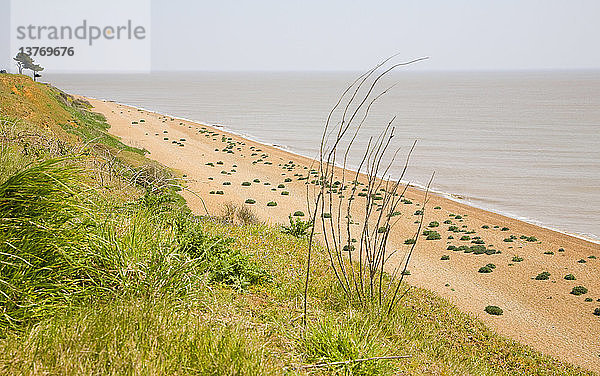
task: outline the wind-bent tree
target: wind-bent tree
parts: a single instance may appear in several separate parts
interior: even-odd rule
[[[29,66],[25,68],[32,70],[33,74],[33,80],[36,81],[36,78],[41,77],[41,75],[37,73],[40,72],[44,70],[45,69],[38,64],[32,64]]]
[[[22,74],[23,69],[28,69],[27,67],[34,64],[33,59],[27,54],[23,52],[19,52],[14,59],[18,68],[19,72],[19,74]]]
[[[14,59],[17,63],[16,64],[18,68],[20,74],[22,75],[23,69],[28,69],[32,71],[32,76],[34,81],[36,81],[36,78],[41,77],[41,75],[37,73],[45,69],[38,64],[35,64],[35,61],[31,57],[31,56],[23,52],[19,52]]]

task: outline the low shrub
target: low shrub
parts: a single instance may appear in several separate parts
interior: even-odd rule
[[[572,274],[568,274],[564,276],[564,279],[567,280],[576,280],[576,277]]]
[[[293,214],[293,216],[299,217],[303,217],[305,214],[301,211],[295,211]]]
[[[585,294],[588,292],[588,289],[583,286],[576,286],[572,288],[571,294],[577,296]]]
[[[404,242],[405,245],[411,245],[416,243],[416,240],[411,238],[412,239],[406,239]]]
[[[516,255],[514,257],[513,255],[512,261],[515,262],[522,262],[524,259],[523,258]]]
[[[449,260],[450,258],[450,256],[448,255],[442,255],[441,260]]]
[[[434,228],[435,227],[439,227],[439,222],[435,221],[433,221],[429,223],[428,227]]]
[[[246,181],[244,182],[242,182],[241,185],[244,186],[251,186],[251,183]]]
[[[271,201],[267,203],[267,207],[272,207],[277,206],[277,203],[273,201]]]
[[[294,218],[291,214],[289,217],[289,222],[290,222],[289,226],[282,226],[282,232],[299,238],[306,237],[308,233],[307,230],[312,227],[312,221],[304,221],[300,218]]]
[[[535,280],[548,280],[550,276],[550,273],[545,271],[540,273],[535,277]]]
[[[489,305],[491,306],[486,306],[484,310],[485,310],[485,312],[491,315],[501,315],[503,314],[503,310],[499,307],[497,306],[493,306]]]

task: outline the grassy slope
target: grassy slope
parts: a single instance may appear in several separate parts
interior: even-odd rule
[[[89,179],[88,172],[66,171],[65,183],[76,188],[85,185],[84,193],[68,197],[76,208],[74,224],[85,216],[90,226],[61,228],[64,243],[57,243],[38,230],[32,230],[42,243],[19,243],[35,252],[45,241],[72,256],[67,264],[58,262],[52,278],[77,293],[66,294],[45,288],[54,298],[40,303],[32,292],[26,297],[41,309],[25,311],[23,323],[4,328],[0,342],[0,373],[13,374],[55,373],[60,374],[263,374],[304,373],[284,368],[296,364],[375,356],[412,354],[409,360],[364,363],[350,369],[322,371],[358,374],[381,374],[400,372],[408,374],[547,375],[572,375],[588,373],[538,353],[529,348],[496,335],[479,322],[427,291],[413,288],[389,318],[381,319],[345,304],[328,269],[325,254],[317,253],[310,291],[310,321],[306,332],[301,326],[302,288],[306,242],[259,224],[233,225],[209,218],[195,218],[177,203],[163,202],[173,197],[173,192],[142,196],[144,190],[123,188],[129,195],[113,194]],[[103,150],[128,152],[127,163],[143,164],[143,152],[126,147],[104,133],[106,126],[96,115],[85,113],[57,91],[20,76],[0,75],[0,115],[24,119],[16,128],[34,130],[71,143],[100,137]],[[19,143],[3,141],[0,154],[0,214],[7,199],[1,188],[33,160]],[[73,284],[73,265],[82,260],[91,268],[85,276],[100,276]],[[27,187],[31,182],[26,177],[15,187]],[[262,268],[272,277],[272,282],[264,282]],[[27,283],[36,283],[36,274]],[[42,154],[41,159],[55,156]],[[32,184],[37,193],[40,185]]]

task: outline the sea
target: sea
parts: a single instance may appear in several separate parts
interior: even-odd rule
[[[399,178],[409,148],[417,141],[403,180],[424,187],[435,172],[432,190],[455,200],[600,243],[600,71],[452,72],[393,72],[374,89],[373,95],[395,85],[374,103],[348,155],[347,167],[358,167],[369,141],[374,142],[391,120],[395,131],[388,150],[399,150],[396,161],[387,173],[393,178]],[[361,73],[350,72],[154,72],[149,74],[44,74],[44,80],[67,92],[118,102],[211,125],[309,157],[317,157],[324,128],[329,113],[345,90]],[[329,123],[334,132],[342,116],[337,110]]]

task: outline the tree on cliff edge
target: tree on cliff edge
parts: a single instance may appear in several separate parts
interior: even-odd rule
[[[31,56],[23,52],[19,52],[14,59],[18,63],[16,63],[19,70],[19,74],[22,74],[23,69],[28,69],[33,72],[32,76],[35,82],[37,78],[42,76],[38,73],[45,69],[38,64],[35,64],[35,61],[31,57]]]
[[[27,54],[23,52],[19,52],[14,59],[18,68],[19,72],[19,74],[22,74],[23,69],[27,69],[27,66],[33,64],[33,59]]]

